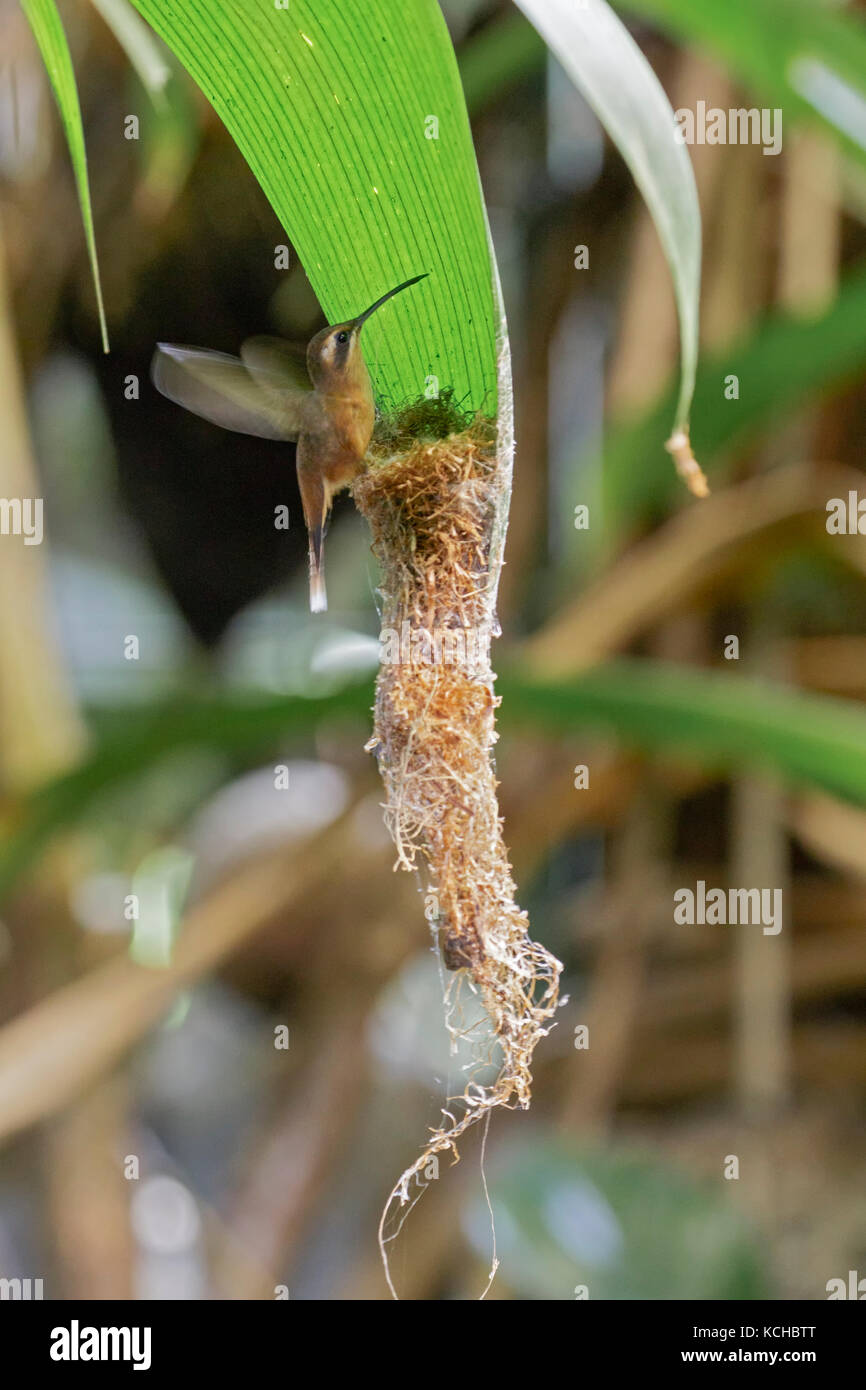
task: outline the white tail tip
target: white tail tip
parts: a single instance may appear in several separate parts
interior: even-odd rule
[[[324,577],[320,574],[312,574],[310,580],[310,612],[318,613],[327,611],[327,598]]]

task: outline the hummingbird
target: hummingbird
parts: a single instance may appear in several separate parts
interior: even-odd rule
[[[309,545],[311,612],[327,610],[323,549],[325,532],[333,496],[352,482],[361,470],[376,420],[371,380],[360,347],[360,333],[367,319],[393,297],[426,277],[426,271],[390,289],[356,318],[322,328],[306,346],[305,365],[294,345],[278,338],[255,336],[242,343],[240,357],[200,348],[158,343],[151,367],[152,382],[164,396],[220,427],[272,440],[297,441],[296,468]]]

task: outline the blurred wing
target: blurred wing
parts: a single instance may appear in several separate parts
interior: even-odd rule
[[[285,392],[311,391],[311,384],[306,364],[306,348],[275,337],[257,336],[245,340],[241,347],[241,356],[244,364],[264,395],[276,407]]]
[[[240,349],[242,360],[251,373],[268,388],[288,387],[295,390],[311,390],[311,385],[306,362],[306,346],[275,337],[260,335],[245,340]]]
[[[153,383],[163,395],[199,416],[223,428],[274,440],[296,440],[301,427],[304,402],[310,392],[284,382],[279,390],[264,389],[239,358],[209,350],[159,343],[152,365],[151,372]]]

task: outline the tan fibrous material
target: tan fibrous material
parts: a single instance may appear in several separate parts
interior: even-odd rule
[[[456,1138],[494,1106],[529,1107],[533,1048],[548,1031],[558,1003],[559,961],[529,936],[527,915],[519,908],[499,814],[491,752],[496,741],[494,677],[489,650],[496,620],[489,560],[498,501],[504,488],[491,427],[478,423],[445,439],[412,442],[406,450],[376,458],[354,485],[354,500],[373,530],[373,549],[382,566],[382,661],[377,686],[374,735],[368,746],[377,756],[386,793],[385,818],[397,849],[397,868],[420,871],[429,886],[427,915],[437,928],[445,966],[457,973],[447,993],[453,1016],[458,993],[473,995],[491,1021],[499,1052],[499,1071],[493,1083],[482,1085],[470,1076],[463,1095],[433,1133],[423,1154],[394,1187],[389,1204],[408,1201],[408,1184],[435,1153],[450,1150],[456,1160]]]
[[[693,452],[688,431],[680,428],[666,441],[665,448],[673,458],[677,471],[693,495],[703,499],[710,495],[709,483]]]

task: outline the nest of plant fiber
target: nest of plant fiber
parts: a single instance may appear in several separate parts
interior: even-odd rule
[[[496,741],[494,675],[489,658],[495,615],[496,516],[508,481],[491,424],[480,420],[437,438],[455,420],[448,400],[431,421],[415,421],[407,433],[394,426],[374,445],[368,470],[354,483],[354,500],[370,524],[382,575],[381,667],[377,682],[374,735],[367,747],[376,753],[386,793],[385,818],[397,850],[396,868],[419,871],[427,891],[427,911],[452,981],[446,991],[446,1016],[452,1035],[476,1035],[480,1043],[462,1095],[450,1099],[422,1154],[395,1185],[383,1215],[382,1240],[392,1208],[411,1208],[410,1181],[425,1172],[432,1156],[447,1150],[457,1159],[456,1139],[496,1106],[529,1107],[532,1057],[536,1044],[548,1032],[558,1003],[559,962],[529,936],[527,913],[519,909],[499,811],[491,752]],[[479,1076],[495,1056],[494,1080],[482,1083]]]

